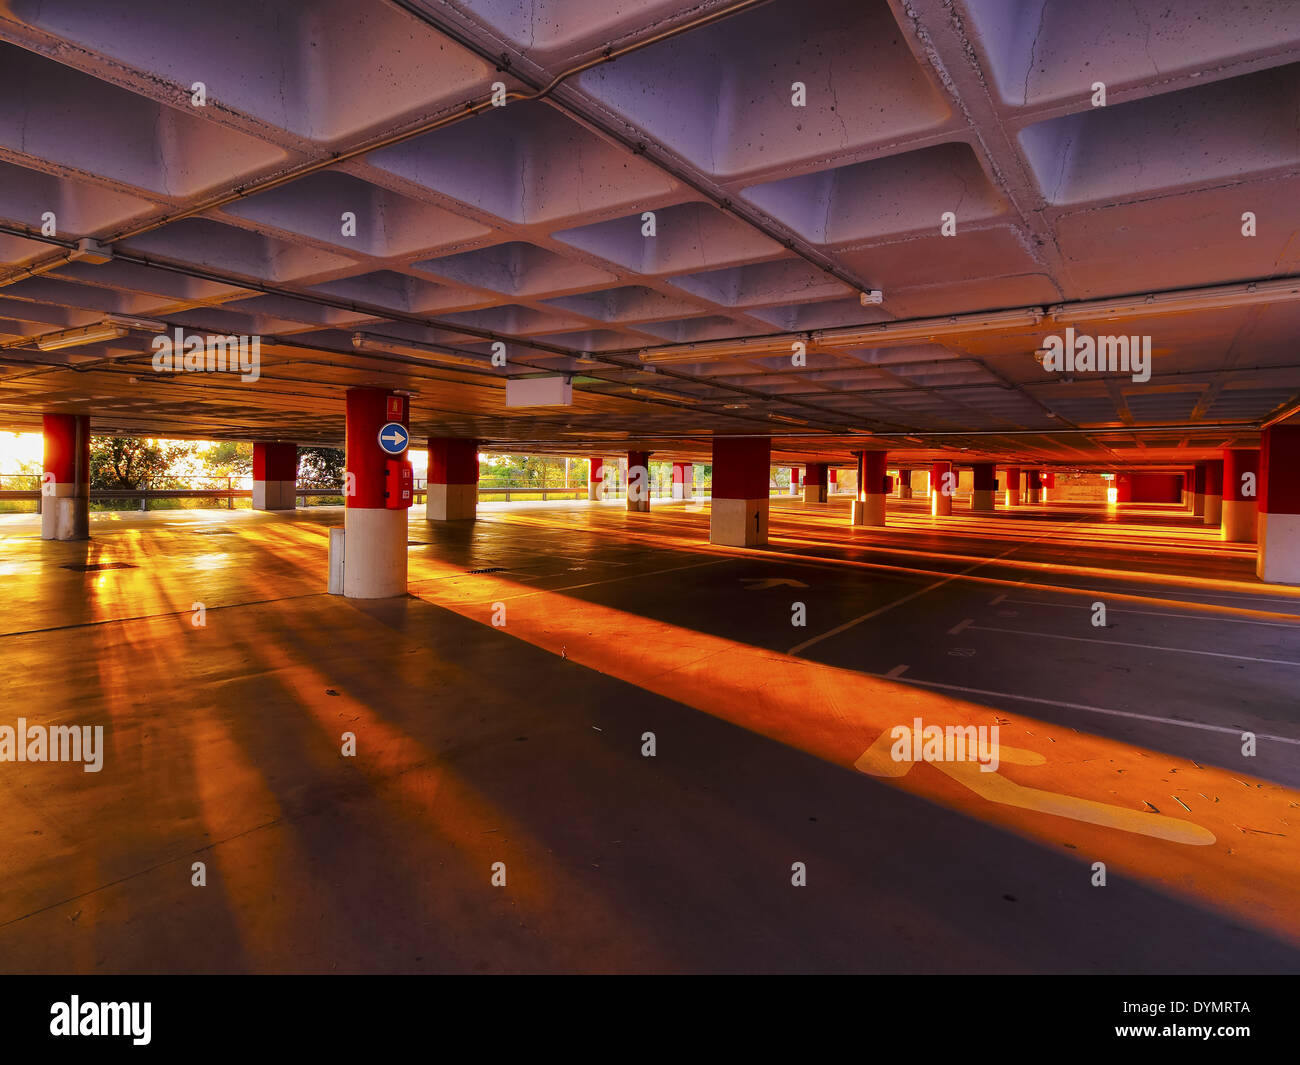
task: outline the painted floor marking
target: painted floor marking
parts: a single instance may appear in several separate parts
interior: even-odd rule
[[[988,626],[971,625],[971,630],[988,631],[1021,636],[1027,636],[1099,644],[1115,647],[1119,646],[1140,649],[1146,649],[1267,664],[1277,664],[1295,667],[1300,667],[1300,661],[1272,659],[1182,648],[1114,640],[1105,640]]]

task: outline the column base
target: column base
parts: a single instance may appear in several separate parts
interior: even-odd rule
[[[952,497],[944,495],[941,491],[932,491],[931,500],[931,506],[932,516],[951,516],[952,510]]]
[[[691,500],[693,497],[693,486],[675,482],[672,487],[672,498],[676,501]]]
[[[972,490],[971,510],[975,512],[988,513],[995,512],[995,489]]]
[[[713,498],[710,507],[710,543],[725,546],[754,546],[767,544],[770,500],[765,498],[748,500]]]
[[[1222,514],[1222,496],[1207,494],[1204,498],[1204,520],[1207,525],[1220,525]]]
[[[1272,514],[1258,512],[1258,534],[1257,574],[1264,582],[1294,585],[1300,585],[1300,514]]]
[[[477,485],[471,484],[442,484],[432,483],[426,485],[426,521],[447,521],[472,520],[476,519]]]
[[[1041,501],[1041,489],[1028,489],[1026,496],[1026,501],[1028,505],[1038,505]]]
[[[256,510],[269,511],[296,510],[296,481],[253,481],[252,507]]]
[[[852,506],[851,524],[855,526],[884,526],[886,522],[885,515],[886,511],[885,496],[881,494],[868,494],[864,500],[853,500]]]
[[[589,482],[587,499],[590,501],[598,501],[602,499],[601,482]]]
[[[343,593],[345,597],[364,599],[388,598],[405,595],[407,591],[407,511],[403,509],[348,508],[345,513],[345,543]]]
[[[1004,505],[1008,507],[1017,507],[1022,505],[1021,493],[1019,489],[1006,489],[1004,497]]]
[[[1257,535],[1258,503],[1254,500],[1233,500],[1225,499],[1222,503],[1222,539],[1227,542],[1237,542],[1248,543],[1256,541]]]
[[[650,512],[650,499],[636,500],[629,497],[627,500],[627,510],[630,512]]]
[[[1193,493],[1192,500],[1192,512],[1194,516],[1203,516],[1205,511],[1205,496],[1200,493]]]
[[[900,499],[909,499],[913,498],[913,491],[910,485],[904,485],[899,488],[898,497]]]
[[[827,490],[819,486],[807,486],[804,491],[804,503],[823,503],[827,502]]]
[[[41,502],[41,539],[65,541],[89,539],[89,495],[78,495],[74,483],[55,483],[53,495],[43,495]]]

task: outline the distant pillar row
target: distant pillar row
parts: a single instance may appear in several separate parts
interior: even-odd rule
[[[887,453],[883,451],[864,451],[857,454],[858,465],[857,474],[858,489],[856,498],[852,504],[851,524],[857,526],[882,526],[886,524],[886,465]]]
[[[971,504],[971,511],[979,513],[992,513],[995,509],[995,500],[996,486],[995,467],[993,463],[974,463],[973,468],[973,488]]]
[[[1262,433],[1259,463],[1258,504],[1258,541],[1257,574],[1264,581],[1300,585],[1300,426],[1273,426]]]
[[[80,540],[89,538],[89,472],[90,432],[88,415],[43,414],[44,449],[44,474],[41,487],[41,536],[47,540]]]
[[[442,438],[428,438],[428,470],[426,482],[426,521],[475,520],[479,476],[478,441],[470,439]]]
[[[952,512],[952,496],[955,489],[956,479],[950,462],[935,462],[931,468],[931,506],[932,516],[950,516]]]
[[[1260,450],[1256,449],[1233,449],[1224,449],[1223,458],[1222,539],[1229,542],[1256,542],[1257,536]]]
[[[603,499],[603,485],[605,460],[600,457],[591,457],[589,461],[588,494],[588,501],[595,501]]]
[[[1005,506],[1010,507],[1017,507],[1022,504],[1021,487],[1021,471],[1019,467],[1008,467],[1006,471]]]
[[[740,438],[714,437],[712,453],[712,500],[710,508],[710,543],[728,546],[754,546],[767,543],[770,504],[769,471],[771,456],[771,442],[769,438]]]
[[[1192,512],[1194,516],[1203,516],[1205,512],[1206,468],[1205,463],[1197,463],[1193,471],[1193,483]]]
[[[913,472],[909,469],[900,469],[898,472],[899,477],[898,494],[898,499],[909,499],[913,498],[913,490],[911,480]]]
[[[292,510],[296,508],[296,490],[298,459],[296,443],[272,442],[254,442],[253,447],[253,490],[252,505],[255,510],[271,511]]]
[[[805,465],[804,486],[804,503],[827,503],[828,487],[828,466],[824,463],[810,463]]]

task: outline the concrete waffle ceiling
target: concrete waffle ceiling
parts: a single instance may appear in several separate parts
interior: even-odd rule
[[[45,410],[91,413],[95,431],[341,444],[345,388],[372,385],[411,392],[412,434],[476,437],[488,446],[576,454],[646,447],[663,456],[707,458],[712,434],[772,434],[779,458],[845,460],[854,449],[886,447],[903,458],[971,457],[1083,464],[1184,462],[1257,439],[1259,427],[1300,402],[1300,299],[1222,297],[1300,273],[1300,3],[1238,0],[1229,19],[1216,0],[1145,6],[1125,0],[778,0],[745,4],[672,0],[229,0],[218,6],[150,0],[2,0],[0,21],[0,426],[32,430]],[[1139,302],[1101,331],[1152,336],[1152,376],[1047,373],[1033,356],[1055,319],[992,325],[979,316],[1020,308],[1076,308],[1155,293],[1180,294],[1168,308]],[[262,377],[153,373],[149,331],[56,351],[40,351],[36,337],[103,321],[111,313],[198,331],[262,336]],[[505,378],[545,372],[574,376],[572,407],[506,408]],[[837,329],[939,318],[944,329],[858,345],[821,343]],[[434,352],[486,357],[497,340],[507,345],[508,367],[449,363]],[[84,237],[112,249],[107,262],[74,253]],[[388,350],[354,348],[354,333],[382,339]],[[808,363],[792,366],[789,344],[804,338]],[[505,87],[506,106],[491,107],[494,82]],[[955,215],[956,235],[940,234],[944,212]],[[1256,216],[1256,236],[1242,235],[1243,213]]]

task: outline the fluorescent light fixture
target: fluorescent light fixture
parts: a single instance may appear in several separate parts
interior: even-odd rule
[[[702,343],[644,350],[639,353],[640,362],[651,364],[663,364],[701,362],[719,358],[788,355],[794,342],[804,342],[810,352],[888,346],[911,341],[935,339],[941,337],[1037,326],[1043,318],[1042,308],[1034,307],[1017,310],[882,323],[761,337]]]
[[[686,396],[657,389],[634,386],[629,389],[635,395],[655,398],[678,402],[687,401],[694,397]]]
[[[36,346],[43,351],[53,351],[121,338],[129,332],[126,327],[109,322],[56,332],[36,338]]]
[[[883,304],[883,290],[868,290],[860,293],[860,303],[865,306],[875,304]]]
[[[131,329],[153,332],[161,332],[167,329],[167,324],[160,321],[128,315],[114,314],[105,315],[104,322],[122,326]]]
[[[371,353],[392,354],[402,354],[438,363],[470,366],[481,369],[493,369],[490,357],[449,352],[416,342],[373,336],[360,332],[352,334],[351,341],[354,350]]]
[[[1150,316],[1198,310],[1224,309],[1300,299],[1300,279],[1285,279],[1218,286],[1189,292],[1153,293],[1142,296],[1092,301],[1077,306],[1057,305],[1049,308],[1049,315],[1056,322],[1063,323]]]

